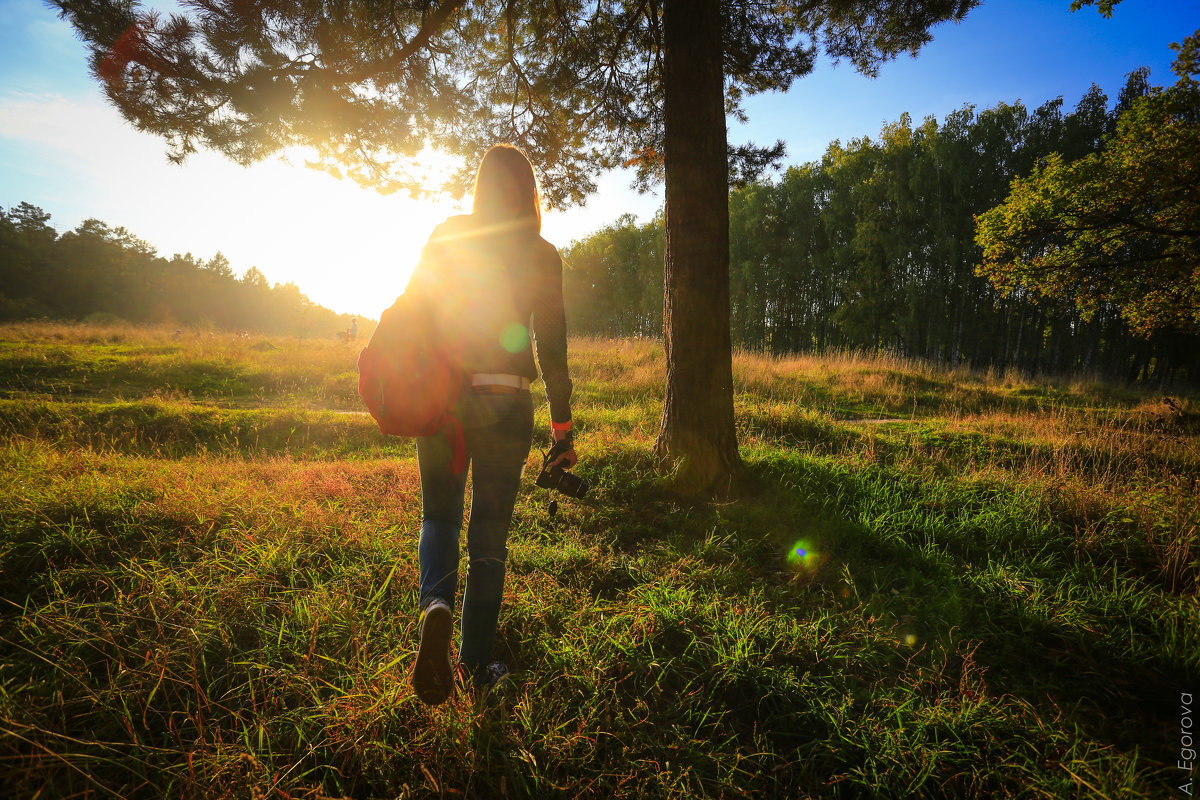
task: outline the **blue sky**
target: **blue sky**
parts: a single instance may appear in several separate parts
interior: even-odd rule
[[[452,203],[415,203],[399,196],[386,197],[278,160],[242,169],[213,154],[199,153],[182,166],[167,165],[161,141],[133,131],[105,101],[87,73],[85,52],[66,24],[37,0],[0,0],[0,207],[28,201],[53,214],[52,224],[64,232],[91,216],[129,229],[166,255],[186,251],[206,259],[221,249],[238,273],[256,265],[273,282],[295,281],[312,299],[337,310],[375,316],[402,290],[410,268],[432,225],[456,209]],[[749,124],[730,123],[730,142],[786,140],[789,164],[819,159],[830,141],[872,135],[907,111],[917,123],[930,114],[940,119],[967,102],[981,108],[1021,100],[1031,109],[1060,95],[1069,109],[1095,81],[1114,101],[1128,73],[1140,66],[1150,67],[1152,84],[1171,84],[1169,44],[1200,28],[1200,0],[1124,0],[1106,20],[1092,8],[1069,13],[1070,0],[994,0],[974,9],[963,23],[934,28],[934,40],[914,59],[906,56],[884,66],[874,81],[825,61],[787,92],[748,99]],[[647,220],[661,204],[661,194],[639,195],[629,190],[626,175],[601,176],[599,192],[582,208],[545,216],[546,237],[562,247],[629,211]]]
[[[865,79],[846,64],[833,68],[824,60],[809,77],[796,82],[786,96],[757,97],[750,107],[752,139],[786,138],[792,162],[817,160],[830,141],[876,134],[882,126],[908,111],[916,124],[930,114],[939,119],[968,102],[980,109],[1020,100],[1031,109],[1060,95],[1071,108],[1094,82],[1108,94],[1113,104],[1127,74],[1142,65],[1151,68],[1151,83],[1162,85],[1175,82],[1169,67],[1175,54],[1167,47],[1200,27],[1200,0],[1123,0],[1106,20],[1093,7],[1070,13],[1070,0],[992,0],[972,10],[961,24],[935,27],[933,41],[914,58],[906,56],[883,66],[876,80]],[[730,140],[737,139],[739,125],[730,127]]]

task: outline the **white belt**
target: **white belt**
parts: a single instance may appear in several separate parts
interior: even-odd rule
[[[522,390],[528,390],[530,387],[530,380],[522,376],[507,374],[481,374],[471,374],[471,384],[475,386],[498,385],[511,387]]]

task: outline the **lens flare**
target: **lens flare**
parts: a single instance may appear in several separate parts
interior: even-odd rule
[[[820,554],[813,548],[812,543],[806,540],[798,540],[791,545],[787,554],[787,562],[799,571],[808,573],[816,569],[820,559]]]
[[[501,335],[500,342],[503,348],[510,353],[518,353],[528,348],[529,344],[529,334],[527,329],[523,326],[517,323],[513,323],[506,327]]]

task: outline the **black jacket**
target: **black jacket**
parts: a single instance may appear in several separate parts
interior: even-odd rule
[[[539,374],[534,362],[534,342],[553,422],[565,422],[571,418],[570,401],[572,386],[567,367],[566,336],[562,289],[562,261],[555,247],[533,232],[511,232],[487,225],[473,215],[453,216],[436,228],[427,243],[406,291],[424,291],[436,308],[439,324],[463,337],[464,369],[467,373],[496,373],[520,375],[535,380]]]

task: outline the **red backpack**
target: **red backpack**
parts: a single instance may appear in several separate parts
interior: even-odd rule
[[[432,436],[445,429],[453,452],[451,467],[456,476],[466,468],[466,452],[463,426],[454,414],[463,386],[462,343],[448,338],[438,331],[432,309],[423,294],[410,292],[402,295],[381,315],[380,322],[358,358],[359,393],[383,434],[408,437]]]

